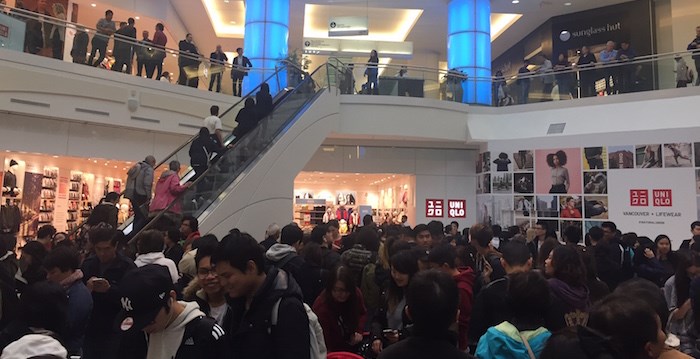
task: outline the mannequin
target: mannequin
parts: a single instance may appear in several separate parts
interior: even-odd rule
[[[3,188],[3,196],[16,197],[20,194],[20,190],[17,186],[17,179],[16,175],[19,167],[18,161],[17,163],[14,159],[11,159],[9,168],[6,172],[4,177]]]

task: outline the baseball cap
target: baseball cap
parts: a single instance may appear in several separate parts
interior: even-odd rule
[[[46,355],[53,355],[60,358],[67,358],[68,354],[66,349],[61,345],[59,341],[47,335],[39,334],[28,334],[13,342],[3,349],[1,357],[4,359],[23,359]]]
[[[147,326],[152,323],[161,309],[165,307],[167,302],[170,298],[170,291],[175,289],[167,267],[155,264],[151,264],[131,270],[123,277],[119,289],[121,293],[121,303],[122,309],[117,317],[116,324],[118,330],[123,332],[143,330]]]

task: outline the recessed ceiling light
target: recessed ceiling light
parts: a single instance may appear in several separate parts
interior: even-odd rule
[[[140,17],[139,16],[135,16],[136,21],[137,20],[140,20]]]
[[[224,3],[228,3],[231,1],[229,0],[224,0]]]
[[[512,0],[513,5],[514,4],[517,4],[521,1],[517,0]]]
[[[564,3],[564,6],[570,6],[573,4],[570,2],[566,2],[568,3]]]
[[[236,21],[230,21],[231,24],[236,24]]]
[[[96,7],[98,5],[94,3],[91,4],[92,7]]]

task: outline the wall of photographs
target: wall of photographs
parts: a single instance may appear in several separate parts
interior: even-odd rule
[[[489,146],[490,151],[480,153],[476,164],[477,178],[477,222],[506,226],[517,225],[526,230],[539,221],[544,221],[548,227],[558,232],[571,225],[579,226],[584,231],[607,220],[614,221],[623,232],[631,231],[654,238],[661,233],[670,235],[675,247],[689,236],[689,224],[700,217],[700,143],[668,143],[512,150],[512,146]]]

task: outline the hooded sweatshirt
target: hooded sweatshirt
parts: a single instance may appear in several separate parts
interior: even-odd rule
[[[147,359],[152,359],[175,358],[180,347],[185,331],[185,326],[194,319],[201,317],[205,315],[200,309],[196,302],[179,302],[185,307],[183,312],[166,328],[163,331],[150,334],[148,340],[148,346]]]
[[[469,322],[471,317],[473,302],[473,288],[475,277],[474,271],[468,267],[458,269],[459,273],[453,276],[458,288],[460,296],[459,301],[459,316],[458,320],[459,348],[465,351],[468,347]]]
[[[157,212],[166,209],[172,202],[177,201],[170,207],[169,212],[180,214],[182,213],[182,206],[181,201],[177,200],[179,195],[189,188],[186,186],[180,185],[180,179],[178,174],[174,171],[170,170],[166,170],[161,175],[156,185],[155,195],[150,204],[149,211],[152,212]]]
[[[558,330],[564,327],[568,327],[587,324],[588,312],[590,306],[589,291],[585,286],[575,288],[556,278],[550,278],[548,282],[553,301],[551,308],[549,317],[553,322],[549,320],[547,327],[551,330]]]
[[[547,329],[541,327],[533,331],[527,331],[519,332],[515,326],[506,321],[494,327],[489,328],[485,335],[479,340],[475,354],[477,358],[512,359],[529,358],[528,350],[523,341],[521,335],[528,343],[536,358],[538,359],[545,345],[551,334]]]
[[[179,275],[178,270],[175,264],[172,260],[166,258],[162,252],[152,252],[150,253],[142,254],[138,255],[134,262],[137,267],[142,267],[149,264],[155,264],[165,266],[168,270],[174,283],[177,283],[179,279]]]

